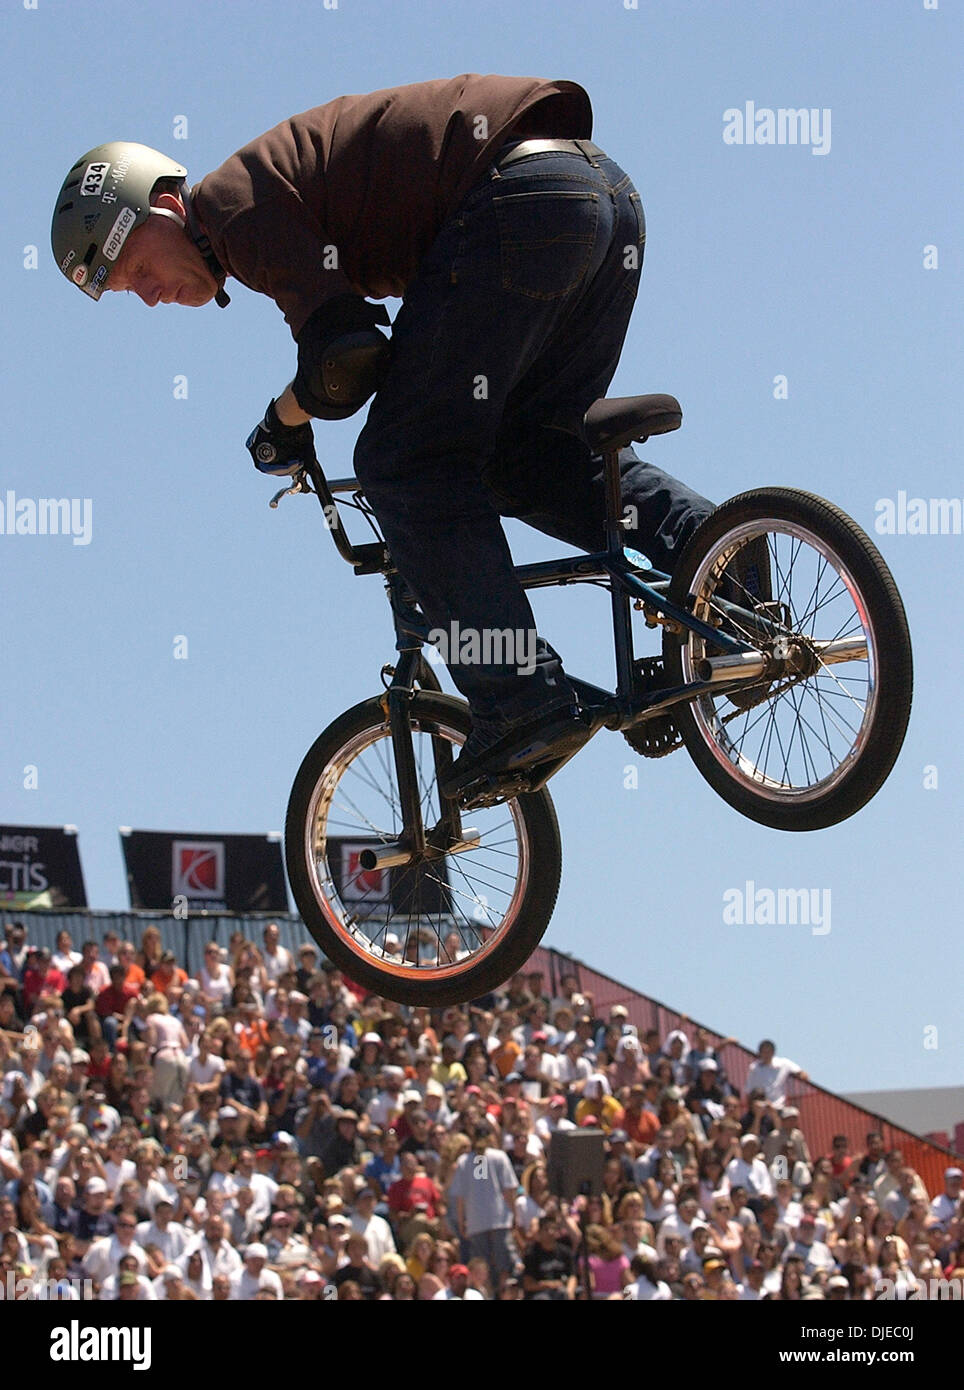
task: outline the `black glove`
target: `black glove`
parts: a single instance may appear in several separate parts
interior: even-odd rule
[[[274,476],[293,475],[305,468],[308,463],[317,463],[311,422],[296,426],[288,426],[281,422],[275,410],[275,400],[272,398],[265,412],[264,418],[248,437],[246,447],[251,454],[257,469],[266,474]]]

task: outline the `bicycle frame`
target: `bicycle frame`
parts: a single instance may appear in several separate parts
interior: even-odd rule
[[[711,691],[717,695],[746,683],[747,675],[729,680],[698,680],[678,687],[643,690],[635,677],[631,605],[644,609],[650,626],[672,624],[701,636],[727,658],[756,653],[753,647],[705,623],[667,597],[670,575],[632,565],[623,549],[618,452],[603,453],[606,506],[606,550],[583,555],[518,566],[514,570],[524,590],[602,581],[610,587],[617,685],[614,692],[568,674],[595,733],[602,727],[621,731]],[[356,546],[346,535],[335,500],[336,493],[354,493],[355,504],[371,519],[359,482],[349,477],[328,482],[319,464],[313,462],[305,469],[313,488],[305,488],[303,481],[288,491],[315,490],[338,551],[358,574],[383,573],[392,611],[398,656],[383,698],[392,737],[404,832],[398,844],[367,852],[366,869],[408,863],[416,856],[451,853],[453,846],[465,842],[459,809],[454,802],[443,801],[442,818],[428,835],[423,822],[411,734],[406,707],[417,685],[437,691],[441,688],[422,652],[431,632],[381,540]],[[765,634],[776,630],[765,617],[718,599],[716,606],[738,618],[743,626]],[[542,787],[569,758],[543,764],[527,789]],[[437,776],[453,761],[450,743],[441,739],[434,741]]]

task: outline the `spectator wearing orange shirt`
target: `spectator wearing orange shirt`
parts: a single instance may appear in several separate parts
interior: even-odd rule
[[[155,966],[151,975],[152,988],[161,993],[169,1000],[181,991],[188,978],[187,973],[177,965],[174,952],[167,950],[160,955],[159,963]]]
[[[518,1070],[517,1063],[522,1054],[522,1047],[513,1037],[513,1023],[510,1015],[505,1015],[499,1021],[495,1029],[496,1045],[490,1054],[490,1059],[501,1080]]]
[[[645,1083],[631,1086],[622,1125],[637,1155],[645,1151],[653,1144],[657,1132],[660,1127],[658,1114],[655,1108],[660,1090],[660,1083],[654,1077]]]
[[[133,986],[138,994],[146,981],[145,971],[136,963],[135,948],[132,942],[123,940],[118,949],[118,962],[124,969],[125,973],[124,984],[129,987]]]

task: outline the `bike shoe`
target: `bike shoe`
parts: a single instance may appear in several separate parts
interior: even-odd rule
[[[772,583],[770,559],[767,535],[763,534],[752,539],[742,547],[727,567],[719,594],[727,601],[755,611],[772,608]],[[771,684],[767,682],[729,692],[726,698],[738,709],[749,709],[758,703]]]
[[[568,699],[507,726],[504,720],[475,720],[471,731],[449,772],[438,784],[441,795],[452,798],[480,777],[496,779],[551,760],[569,756],[591,738],[592,726],[584,719],[574,701]]]
[[[721,596],[728,601],[750,609],[772,602],[772,584],[770,558],[767,535],[763,534],[752,539],[741,548],[727,567],[720,592]]]

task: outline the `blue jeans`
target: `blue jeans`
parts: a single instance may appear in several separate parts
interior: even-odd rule
[[[482,633],[505,629],[530,634],[535,643],[535,668],[523,676],[514,664],[449,664],[453,679],[478,717],[516,721],[563,697],[566,687],[560,657],[536,633],[531,606],[516,577],[500,516],[518,517],[547,534],[586,550],[605,546],[601,461],[593,456],[582,435],[582,416],[594,400],[604,395],[616,368],[637,292],[646,235],[641,201],[628,176],[609,158],[551,151],[490,169],[441,228],[422,260],[393,324],[391,362],[356,444],[354,463],[398,569],[418,599],[430,627]],[[643,551],[657,567],[670,570],[684,542],[713,505],[626,449],[620,458],[624,500],[638,510],[638,527],[626,533],[626,544]]]

